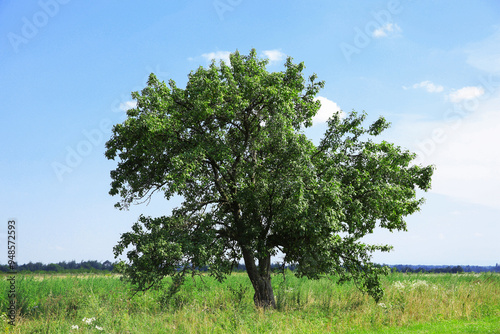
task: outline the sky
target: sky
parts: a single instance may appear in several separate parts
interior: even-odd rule
[[[500,138],[500,4],[497,0],[460,1],[412,1],[408,0],[352,1],[239,0],[147,1],[87,1],[65,0],[15,1],[0,1],[0,263],[7,263],[7,221],[14,218],[17,222],[17,263],[99,260],[114,260],[112,248],[141,214],[156,216],[165,215],[181,203],[179,197],[168,201],[160,196],[154,197],[150,204],[131,207],[128,212],[113,208],[119,198],[110,196],[110,172],[117,164],[104,158],[105,142],[110,138],[112,125],[125,121],[125,110],[134,105],[129,93],[143,89],[150,72],[165,82],[172,78],[179,87],[185,87],[188,73],[215,60],[225,59],[236,50],[245,55],[254,47],[260,57],[269,59],[268,72],[281,71],[287,55],[304,64],[307,77],[315,72],[326,85],[317,95],[323,106],[305,133],[317,144],[326,129],[326,119],[335,112],[367,111],[369,121],[384,116],[392,125],[381,138],[418,153],[416,163],[436,166],[431,191],[419,194],[427,199],[420,212],[406,218],[408,232],[377,231],[363,239],[370,243],[394,245],[392,253],[374,253],[374,262],[391,264],[464,265],[494,265],[500,262],[500,151],[497,146]]]

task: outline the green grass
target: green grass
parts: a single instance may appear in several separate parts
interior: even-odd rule
[[[500,274],[464,275],[440,274],[392,274],[382,279],[386,294],[379,304],[360,292],[351,284],[337,285],[332,278],[313,281],[287,274],[285,279],[280,275],[273,277],[273,283],[278,309],[264,311],[255,308],[253,304],[253,290],[246,274],[233,274],[222,284],[207,276],[190,278],[180,292],[170,299],[164,290],[149,291],[130,298],[129,286],[115,276],[105,275],[28,275],[16,277],[16,289],[18,296],[17,326],[13,327],[0,319],[0,332],[27,333],[234,333],[500,333]],[[0,295],[0,310],[6,311],[8,303],[7,293]],[[4,277],[0,282],[0,291],[8,291],[8,283]],[[90,325],[83,322],[84,318],[95,318]],[[78,324],[78,331],[71,328]]]
[[[414,333],[423,334],[446,333],[500,333],[500,325],[498,317],[487,318],[471,320],[451,320],[428,323],[424,323],[406,326],[380,329],[374,330],[353,331],[348,333],[356,333],[360,334],[364,333],[385,334]]]

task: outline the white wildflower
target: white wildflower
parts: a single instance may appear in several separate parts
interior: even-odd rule
[[[405,286],[403,282],[397,281],[395,282],[393,283],[395,284],[393,284],[395,288],[401,290],[405,288]]]
[[[93,324],[91,323],[97,319],[94,318],[84,318],[83,317],[82,322],[84,322],[89,325]]]
[[[95,328],[100,331],[104,330],[103,329],[102,327],[98,326],[95,327]]]
[[[79,326],[77,325],[72,325],[71,328],[72,329],[78,330],[79,328]]]
[[[428,283],[426,281],[420,280],[415,281],[412,285],[412,289],[423,287],[428,287]]]
[[[388,307],[384,304],[386,303],[380,303],[377,305],[383,308],[387,308]]]

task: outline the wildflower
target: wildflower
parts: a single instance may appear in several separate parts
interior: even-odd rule
[[[82,322],[84,322],[89,325],[93,324],[91,323],[97,319],[94,318],[84,318],[83,317]]]
[[[95,327],[95,328],[100,331],[104,330],[103,329],[102,327],[98,326]]]
[[[79,328],[79,326],[77,325],[72,325],[71,328],[72,329],[78,330]]]
[[[377,305],[385,309],[386,308],[388,307],[384,304],[386,303],[380,303]]]
[[[419,280],[415,281],[412,285],[412,288],[427,287],[428,285],[429,284],[425,281],[421,280]]]
[[[405,287],[404,283],[400,282],[401,281],[397,281],[393,283],[394,287],[400,290],[404,289]]]

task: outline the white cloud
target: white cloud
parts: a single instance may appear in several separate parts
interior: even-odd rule
[[[127,111],[136,107],[137,105],[137,101],[133,100],[129,101],[128,101],[121,103],[120,102],[119,109],[126,112]]]
[[[231,53],[230,51],[217,51],[215,52],[205,53],[201,55],[207,62],[209,62],[213,59],[215,59],[217,61],[223,60],[226,64],[229,64],[229,57]]]
[[[376,38],[379,38],[386,37],[390,34],[393,34],[401,32],[401,28],[396,24],[392,23],[388,23],[373,31],[372,36]]]
[[[430,81],[422,81],[422,82],[415,84],[410,88],[414,88],[415,89],[420,88],[424,88],[427,92],[431,93],[438,92],[442,92],[444,89],[444,87],[440,85],[436,85]],[[403,86],[404,89],[408,89],[408,87]]]
[[[470,87],[465,87],[460,89],[453,92],[448,95],[449,100],[454,103],[458,103],[462,101],[477,98],[483,95],[485,91],[483,87],[482,87],[468,86]]]
[[[230,62],[230,57],[231,51],[217,51],[215,52],[211,52],[202,54],[201,56],[207,63],[213,60],[219,61],[223,60],[228,66]],[[269,63],[271,64],[282,61],[287,57],[282,51],[275,49],[273,50],[266,50],[262,52],[265,58],[269,58]],[[188,57],[188,61],[197,61],[195,60],[200,57]]]
[[[340,113],[341,117],[345,115],[342,111],[340,107],[334,102],[326,98],[327,97],[318,96],[315,100],[319,100],[321,103],[321,107],[313,118],[312,121],[313,121],[313,125],[316,125],[321,123],[325,123],[328,119],[330,117],[334,115],[334,113]]]
[[[269,59],[270,64],[282,61],[287,56],[282,52],[281,51],[274,49],[276,50],[267,50],[263,51],[264,56]]]

